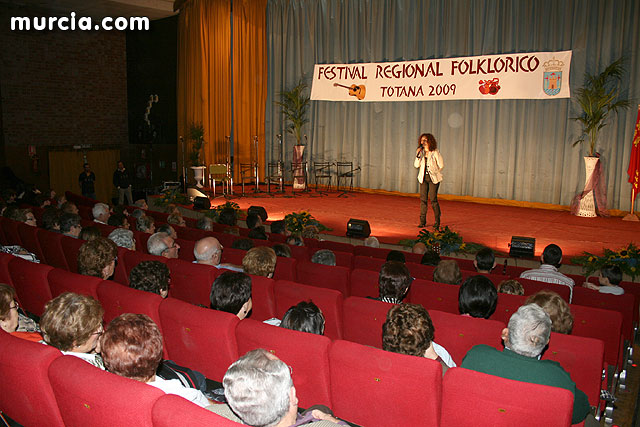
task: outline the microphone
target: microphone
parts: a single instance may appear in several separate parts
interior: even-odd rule
[[[179,136],[179,139],[182,144],[184,141],[183,136]]]
[[[275,136],[279,139],[283,138],[282,137],[282,134],[278,134]]]
[[[306,134],[304,134],[305,142],[308,143],[308,139]]]
[[[507,259],[505,259],[504,263],[503,270],[502,274],[505,275],[506,275],[507,269]]]
[[[416,156],[416,158],[420,158],[422,157],[424,153],[424,149],[421,147],[420,146],[420,150]]]

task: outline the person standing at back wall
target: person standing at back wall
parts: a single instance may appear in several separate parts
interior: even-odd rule
[[[129,173],[125,168],[123,162],[119,161],[113,175],[113,184],[118,190],[119,195],[118,204],[122,206],[124,199],[125,194],[126,196],[129,207],[133,205],[131,181]]]
[[[429,133],[423,133],[419,138],[414,165],[419,171],[417,178],[420,185],[420,221],[418,227],[423,228],[426,226],[426,219],[428,208],[427,204],[430,199],[434,214],[434,229],[440,228],[440,219],[441,213],[437,197],[439,186],[443,178],[441,171],[445,167],[442,156],[437,148],[437,143],[435,137]]]

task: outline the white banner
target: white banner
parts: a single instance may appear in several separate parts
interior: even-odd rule
[[[541,52],[479,56],[400,62],[353,64],[315,64],[311,95],[311,100],[346,101],[416,101],[470,99],[535,99],[570,98],[569,74],[572,51]]]

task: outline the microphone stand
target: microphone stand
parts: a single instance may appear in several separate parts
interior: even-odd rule
[[[182,188],[183,186],[183,191],[186,195],[187,191],[187,178],[185,158],[185,142],[183,136],[180,136],[179,139],[181,144],[182,150],[182,167],[183,183]]]
[[[255,193],[260,192],[259,185],[259,179],[258,172],[259,174],[258,153],[258,144],[259,144],[257,135],[254,136],[255,160],[254,164],[255,182],[256,186],[255,189]]]

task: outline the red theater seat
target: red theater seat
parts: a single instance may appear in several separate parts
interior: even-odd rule
[[[539,281],[531,280],[527,279],[517,278],[516,280],[522,284],[524,289],[525,296],[533,295],[541,290],[550,290],[559,294],[566,302],[570,302],[571,289],[567,286],[551,283],[547,283]]]
[[[300,262],[308,262],[310,259],[310,248],[305,246],[302,246],[288,245],[290,248],[293,259],[294,258]]]
[[[622,314],[617,311],[604,310],[596,308],[570,304],[570,310],[574,317],[572,335],[593,338],[602,340],[604,344],[605,358],[605,362],[610,365],[621,367],[619,357],[623,356],[620,351],[622,343],[621,337],[622,321]]]
[[[77,256],[80,248],[85,242],[84,240],[74,238],[66,236],[61,236],[61,243],[64,253],[66,261],[70,271],[76,273],[78,272]]]
[[[236,423],[198,406],[176,395],[171,395],[167,394],[159,398],[154,404],[152,410],[153,427],[173,427],[185,424],[186,419],[190,427],[236,427],[244,425]]]
[[[275,281],[272,279],[260,276],[250,275],[252,282],[252,299],[253,307],[251,313],[251,318],[254,320],[261,321],[272,318],[276,316],[274,297],[274,285]]]
[[[455,314],[459,314],[458,307],[458,293],[461,286],[439,283],[419,279],[412,282],[407,299],[414,304],[420,304],[428,310],[437,310]]]
[[[219,270],[212,266],[196,264],[179,259],[171,259],[167,263],[171,273],[170,295],[174,298],[196,305],[200,304],[208,307],[210,303],[210,295],[211,287],[216,277],[226,270]]]
[[[228,263],[240,266],[242,266],[242,261],[247,251],[236,249],[230,247],[226,247],[226,245],[222,245],[225,246],[222,253],[221,262],[224,263]]]
[[[481,420],[483,425],[489,425],[498,427],[534,425],[561,427],[568,427],[571,423],[573,407],[573,396],[570,391],[560,388],[528,383],[506,379],[462,368],[452,368],[445,373],[443,384],[441,425],[449,427],[458,427],[469,426],[471,418]]]
[[[54,298],[65,292],[73,292],[78,294],[90,296],[97,299],[97,287],[102,280],[101,278],[82,275],[57,268],[52,270],[48,274],[48,281],[52,296]]]
[[[37,236],[43,253],[44,261],[45,263],[54,267],[69,270],[69,266],[64,255],[61,241],[63,236],[59,233],[52,232],[42,229],[38,229]]]
[[[126,251],[124,254],[123,260],[118,259],[118,262],[123,262],[127,277],[129,277],[132,269],[142,261],[157,261],[162,262],[166,264],[169,259],[164,257],[141,253],[137,251]]]
[[[353,269],[362,269],[374,271],[379,273],[381,266],[387,261],[383,258],[379,258],[375,257],[365,256],[357,255],[359,256],[354,256],[353,265]]]
[[[609,294],[603,294],[597,291],[577,286],[573,289],[573,299],[572,304],[598,308],[620,312],[623,316],[622,333],[624,339],[632,341],[635,300],[632,294],[615,295]]]
[[[334,412],[337,416],[363,426],[371,426],[399,424],[410,426],[439,426],[441,401],[442,367],[438,362],[424,358],[393,353],[345,341],[335,341],[330,349],[331,391]]]
[[[295,258],[281,257],[277,257],[276,269],[274,273],[274,279],[281,280],[285,280],[296,281],[296,265],[297,261]]]
[[[37,236],[38,228],[33,226],[28,225],[24,223],[18,223],[18,232],[20,239],[22,243],[22,247],[26,249],[30,252],[36,255],[37,258],[43,262],[44,262],[44,258],[42,250]]]
[[[316,404],[331,405],[331,399],[329,389],[329,358],[328,354],[331,340],[326,337],[277,327],[249,319],[245,319],[238,324],[236,331],[239,355],[243,355],[252,350],[259,348],[263,348],[277,356],[293,369],[292,376],[301,407],[308,407]]]
[[[107,281],[101,281],[97,287],[97,298],[101,303],[105,311],[104,316],[104,323],[107,324],[116,317],[122,314],[127,313],[145,314],[151,318],[162,331],[162,327],[159,314],[159,307],[163,299],[160,295],[127,287],[120,284]]]
[[[147,243],[152,234],[147,233],[139,231],[133,231],[136,242],[136,251],[146,254],[148,253],[147,248]]]
[[[129,282],[129,278],[126,271],[124,259],[127,252],[130,252],[130,250],[122,247],[117,247],[117,255],[118,259],[117,259],[115,268],[114,273],[112,277],[112,280],[118,283],[123,285],[128,286]]]
[[[47,278],[48,274],[53,268],[53,267],[28,261],[15,257],[8,266],[12,282],[23,308],[33,314],[41,316],[44,310],[44,306],[52,297]]]
[[[22,246],[22,242],[18,231],[18,227],[21,223],[1,216],[2,220],[5,237],[8,246],[17,245]]]
[[[379,295],[379,286],[378,284],[379,272],[365,269],[355,269],[351,271],[350,282],[350,288],[351,296],[369,297],[373,297],[377,298]]]
[[[180,247],[179,252],[179,259],[189,262],[195,261],[194,251],[194,247],[196,242],[192,240],[186,240],[179,237],[176,241]]]
[[[394,304],[387,303],[370,299],[358,297],[349,297],[344,300],[343,307],[343,337],[345,340],[379,348],[382,348],[382,326],[386,319],[387,313]]]
[[[350,270],[344,267],[334,266],[328,266],[306,262],[298,261],[296,274],[298,282],[305,284],[326,288],[334,289],[342,292],[345,297],[349,295],[349,280]]]
[[[0,283],[4,283],[13,286],[13,284],[8,266],[11,261],[16,258],[12,255],[0,252]]]
[[[364,256],[384,259],[385,261],[387,256],[391,249],[381,248],[376,248],[360,245],[356,245],[358,246],[354,246],[353,252],[355,256]]]
[[[328,249],[334,251],[349,253],[353,254],[354,247],[351,243],[338,242],[327,240],[319,240],[317,244],[317,249]]]
[[[492,320],[497,320],[502,322],[508,324],[509,320],[513,314],[517,311],[519,307],[523,305],[527,297],[525,296],[514,295],[502,293],[498,293],[498,301],[495,312],[491,317]]]

